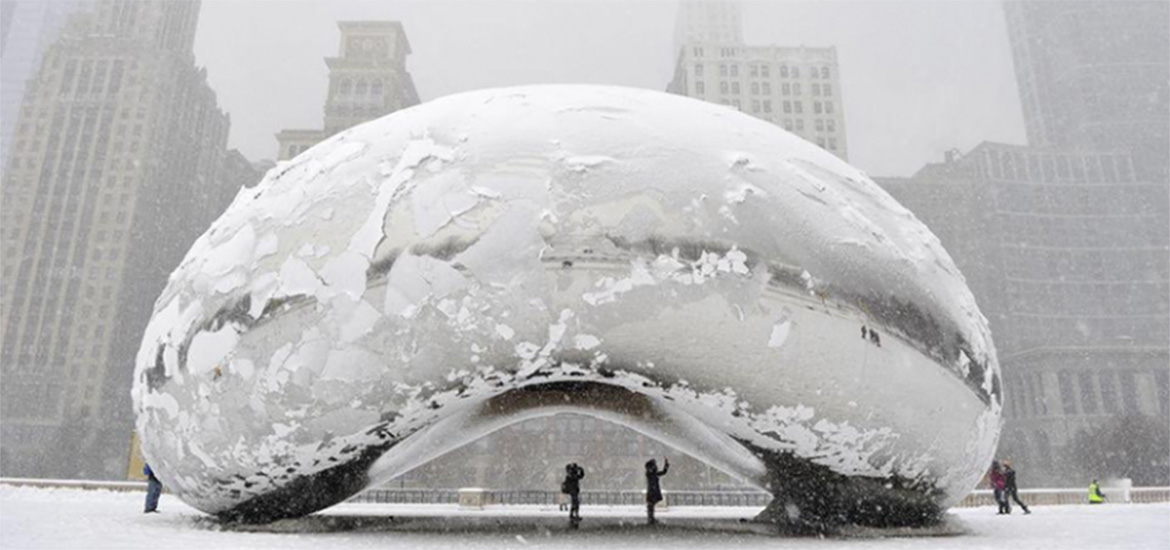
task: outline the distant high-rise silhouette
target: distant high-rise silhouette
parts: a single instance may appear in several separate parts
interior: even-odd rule
[[[1066,0],[1058,1],[1012,0],[1003,3],[1029,144],[1100,151],[1121,150],[1131,153],[1140,177],[1152,181],[1167,181],[1170,139],[1170,3],[1163,0]]]
[[[193,45],[200,4],[196,1],[142,0],[99,0],[91,8],[74,13],[27,83],[3,180],[2,223],[3,275],[0,279],[0,364],[4,383],[0,387],[0,474],[12,476],[124,477],[133,427],[129,390],[136,356],[144,328],[169,275],[195,240],[243,186],[260,178],[237,152],[225,150],[230,122],[207,83],[205,71],[195,66]]]
[[[412,52],[401,23],[394,21],[352,21],[338,23],[341,33],[339,56],[325,59],[330,70],[323,129],[287,129],[276,134],[279,143],[278,160],[289,159],[336,133],[362,123],[419,103],[419,98],[410,74],[406,69],[406,56]]]

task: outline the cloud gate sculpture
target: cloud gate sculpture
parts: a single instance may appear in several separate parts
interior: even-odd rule
[[[929,524],[971,489],[984,472],[998,440],[1001,405],[999,369],[989,331],[960,273],[932,233],[859,170],[776,126],[725,107],[652,91],[590,86],[540,86],[482,91],[445,97],[345,131],[272,170],[258,187],[243,190],[219,220],[196,242],[158,300],[137,359],[133,397],[144,454],[168,487],[189,505],[228,520],[260,522],[312,513],[516,421],[563,412],[585,413],[633,428],[776,495],[760,519],[819,530],[846,523],[881,526]]]

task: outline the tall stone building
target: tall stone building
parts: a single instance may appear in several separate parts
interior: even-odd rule
[[[679,4],[675,25],[672,60],[684,46],[694,43],[743,44],[741,8],[739,2],[734,0],[681,0]]]
[[[279,143],[278,160],[287,160],[338,132],[420,102],[411,76],[406,69],[406,57],[411,51],[402,24],[392,21],[352,21],[338,23],[341,35],[339,56],[325,59],[330,73],[324,116],[324,129],[287,129],[276,134]]]
[[[55,39],[71,13],[93,5],[91,0],[3,0],[0,4],[0,68],[0,127],[0,175],[6,165],[9,145],[13,137],[26,83],[39,67],[42,53]]]
[[[739,5],[732,2],[683,1],[681,5],[676,29],[675,66],[673,78],[667,88],[669,92],[729,106],[780,126],[844,159],[848,157],[840,73],[835,47],[806,47],[752,46],[743,44]]]
[[[1131,153],[1140,176],[1151,181],[1167,181],[1170,140],[1170,3],[1160,0],[1132,0],[1121,2],[1101,0],[1068,0],[1060,1],[1012,0],[1003,3],[1029,145],[1087,150],[1123,150]]]
[[[1110,151],[1098,153],[984,143],[961,156],[951,153],[945,163],[928,165],[912,177],[879,179],[880,184],[936,233],[968,281],[984,314],[989,318],[1004,374],[1007,418],[999,456],[1013,457],[1032,483],[1058,484],[1088,475],[1106,476],[1112,472],[1082,472],[1074,442],[1077,435],[1100,427],[1112,417],[1133,414],[1158,418],[1163,426],[1170,416],[1170,198],[1165,183],[1141,179],[1129,154]]]
[[[0,471],[7,476],[122,477],[128,458],[133,420],[129,395],[135,355],[155,300],[188,248],[222,210],[240,184],[258,178],[247,163],[225,161],[229,119],[218,107],[203,70],[196,68],[192,49],[200,5],[198,1],[136,0],[99,0],[93,9],[73,15],[28,82],[3,182],[2,219],[3,277],[0,281],[3,321],[0,325],[0,363],[4,382],[0,389]]]

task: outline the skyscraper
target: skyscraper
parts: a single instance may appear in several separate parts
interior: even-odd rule
[[[51,1],[29,0],[4,0],[0,5],[0,67],[4,67],[0,74],[0,174],[7,165],[8,151],[18,117],[26,81],[37,71],[43,51],[55,40],[69,15],[79,9],[92,6],[92,0],[59,0]]]
[[[710,2],[686,0],[680,4],[675,36],[674,75],[666,91],[715,103],[720,103],[780,126],[844,159],[848,158],[839,64],[835,47],[809,47],[751,46],[743,44],[738,3],[724,1]]]
[[[1170,2],[1155,0],[1106,1],[1102,0],[1070,0],[1058,1],[1012,0],[1003,3],[1029,144],[1096,151],[1115,150],[1130,152],[1140,176],[1151,181],[1167,181],[1170,141]]]
[[[674,43],[672,53],[672,61],[676,59],[681,49],[690,43],[743,44],[742,21],[741,11],[739,2],[734,0],[682,0],[679,5],[674,34]]]
[[[117,477],[125,474],[132,426],[129,392],[135,355],[156,297],[192,242],[223,209],[240,184],[253,176],[239,173],[240,162],[225,164],[229,118],[218,107],[203,70],[196,68],[192,49],[200,4],[196,1],[138,0],[99,0],[93,9],[74,14],[42,60],[25,93],[3,184],[2,227],[3,275],[0,284],[4,320],[0,325],[0,361],[3,369],[0,467],[4,475]]]
[[[328,137],[353,126],[419,103],[419,98],[411,76],[406,69],[406,57],[411,51],[402,24],[394,21],[353,21],[338,23],[341,33],[339,56],[325,59],[330,71],[323,129],[287,129],[276,134],[279,143],[278,160],[289,159]]]
[[[961,156],[951,153],[945,163],[928,165],[911,178],[878,179],[880,184],[936,233],[970,284],[982,312],[989,318],[1004,374],[1006,405],[1000,456],[1015,458],[1035,483],[1063,483],[1071,476],[1094,475],[1079,469],[1074,441],[1080,432],[1098,429],[1111,418],[1128,414],[1170,419],[1170,217],[1166,211],[1170,198],[1166,184],[1142,179],[1128,153],[1079,151],[984,143]]]

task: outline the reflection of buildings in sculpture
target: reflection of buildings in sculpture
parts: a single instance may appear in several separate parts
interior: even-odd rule
[[[204,71],[195,67],[192,49],[199,3],[157,1],[121,2],[101,1],[90,11],[74,14],[29,81],[4,179],[2,208],[4,261],[2,278],[3,318],[0,335],[3,375],[2,469],[5,475],[122,477],[126,467],[126,448],[132,421],[128,390],[134,357],[155,299],[191,244],[222,211],[242,184],[254,184],[259,177],[238,153],[225,150],[230,119],[218,108]]]
[[[848,159],[839,69],[835,48],[752,46],[743,44],[739,5],[731,2],[687,2],[681,4],[677,22],[673,55],[674,76],[666,91],[732,107],[756,117],[775,123],[844,159]]]
[[[587,470],[587,477],[583,484],[583,490],[640,490],[644,488],[644,462],[652,458],[670,457],[672,474],[664,483],[667,488],[692,489],[743,488],[739,481],[699,461],[625,427],[598,419],[574,414],[561,414],[556,416],[532,419],[508,427],[422,466],[391,482],[390,486],[449,488],[473,486],[495,489],[557,490],[564,475],[564,466],[571,462],[579,463]]]
[[[1170,3],[1163,1],[1102,2],[1081,0],[1054,2],[1032,1],[1005,1],[1004,8],[1029,145],[1089,150],[1130,150],[1139,178],[1167,183],[1170,145]]]
[[[1077,152],[984,143],[960,158],[950,153],[946,163],[929,165],[909,179],[879,179],[879,183],[934,231],[966,277],[995,335],[1007,386],[1006,423],[1000,456],[1014,455],[1035,482],[1054,483],[1069,471],[1075,450],[1067,447],[1080,430],[1097,426],[1114,414],[1137,413],[1167,417],[1170,405],[1168,299],[1168,199],[1166,184],[1141,179],[1128,154]]]
[[[332,135],[353,126],[419,103],[419,98],[412,79],[406,68],[406,56],[412,52],[400,22],[382,21],[339,22],[341,34],[339,56],[325,59],[330,71],[323,129],[287,129],[276,134],[279,143],[278,160],[287,160]]]
[[[40,65],[41,55],[56,38],[70,14],[90,5],[90,0],[4,0],[0,5],[0,67],[4,67],[0,74],[0,170],[7,165],[9,145],[14,136],[26,82],[35,75]]]

